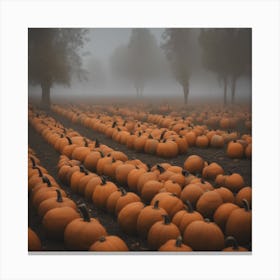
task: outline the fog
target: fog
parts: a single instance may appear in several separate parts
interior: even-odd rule
[[[51,98],[54,100],[58,98],[77,98],[81,96],[90,97],[136,97],[135,89],[131,81],[123,79],[118,79],[112,72],[110,61],[113,53],[117,47],[127,45],[130,39],[132,29],[128,28],[98,28],[89,30],[88,41],[81,52],[83,68],[88,71],[87,80],[80,81],[73,76],[70,87],[54,84],[51,88]],[[193,56],[195,61],[195,65],[191,74],[189,84],[189,99],[190,101],[204,97],[211,98],[222,98],[223,94],[223,85],[219,82],[215,73],[205,70],[202,65],[201,56],[201,48],[197,40],[199,29],[194,32],[193,42],[195,46]],[[162,75],[152,80],[146,82],[143,93],[143,97],[174,97],[183,98],[182,86],[175,80],[170,69],[166,66]],[[245,77],[241,77],[237,80],[236,89],[236,100],[251,100],[251,80]],[[155,37],[157,45],[161,47],[163,28],[151,28],[150,31]],[[41,86],[29,86],[29,96],[33,98],[41,98]],[[162,49],[160,49],[162,56],[165,60],[165,65],[169,65]],[[230,93],[230,86],[227,91]]]

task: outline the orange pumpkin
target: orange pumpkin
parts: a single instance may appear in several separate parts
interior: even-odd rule
[[[184,243],[188,245],[195,251],[221,251],[224,247],[224,236],[220,228],[214,223],[207,220],[201,221],[194,221],[188,225],[184,233],[183,237]]]
[[[149,247],[154,250],[158,249],[169,240],[172,239],[177,239],[178,236],[180,236],[180,232],[177,226],[170,222],[169,216],[165,215],[163,217],[163,221],[159,221],[153,224],[149,230],[147,239]]]
[[[129,251],[127,246],[126,244],[120,237],[112,235],[107,235],[109,236],[102,236],[95,242],[90,246],[89,251],[106,251],[110,252],[117,251]]]
[[[192,251],[191,247],[186,245],[182,243],[182,237],[180,236],[176,239],[171,239],[164,243],[159,249],[159,251],[167,251],[171,252],[182,251]]]
[[[158,221],[161,221],[163,215],[167,215],[167,212],[162,208],[158,207],[159,201],[157,201],[159,200],[155,201],[153,205],[147,206],[141,210],[137,219],[137,230],[138,234],[144,238],[146,238],[147,235],[149,230],[154,223]]]

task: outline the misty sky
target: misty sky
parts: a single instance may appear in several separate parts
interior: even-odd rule
[[[130,96],[134,97],[136,94],[133,85],[128,81],[118,82],[112,75],[110,67],[110,58],[114,50],[119,46],[128,44],[131,32],[131,28],[95,28],[90,30],[89,36],[89,42],[87,42],[82,52],[89,52],[83,58],[84,67],[86,68],[90,60],[96,60],[102,67],[106,80],[101,83],[95,83],[94,86],[88,82],[81,82],[73,80],[71,87],[60,86],[54,85],[51,89],[51,94],[52,98],[60,97],[64,95],[73,96],[85,95],[88,96]],[[200,61],[198,61],[199,67],[191,76],[190,81],[190,90],[189,99],[205,96],[210,97],[223,97],[223,89],[222,84],[219,84],[216,74],[203,69]],[[148,96],[183,97],[182,86],[171,76],[154,82],[148,82],[144,89],[144,96]],[[250,80],[243,78],[239,78],[237,82],[236,91],[236,98],[250,99]],[[163,28],[151,28],[150,30],[155,37],[159,47],[162,40],[161,36],[164,30]],[[30,87],[29,92],[30,96],[36,96],[40,97],[41,91],[41,87]],[[197,58],[201,51],[199,44],[196,41]]]

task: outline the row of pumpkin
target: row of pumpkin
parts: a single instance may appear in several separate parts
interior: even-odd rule
[[[155,154],[161,157],[170,158],[175,157],[179,154],[185,154],[192,145],[201,148],[206,148],[210,146],[216,148],[223,148],[227,143],[226,155],[232,158],[236,158],[251,157],[252,147],[252,139],[250,135],[246,134],[242,135],[240,140],[237,132],[228,133],[227,131],[217,130],[209,130],[206,126],[194,125],[181,119],[182,123],[178,120],[175,125],[168,128],[160,128],[147,122],[143,123],[134,119],[130,120],[125,119],[120,116],[110,116],[104,113],[85,112],[78,108],[71,106],[71,110],[58,105],[53,105],[51,110],[69,119],[75,123],[79,123],[94,130],[102,133],[115,141],[127,146],[128,148],[133,149],[137,152],[143,152],[149,154]]]
[[[249,106],[240,106],[228,107],[202,104],[198,104],[187,108],[178,108],[178,106],[162,106],[154,108],[147,104],[136,104],[100,105],[96,105],[92,106],[88,104],[81,104],[80,107],[85,111],[93,110],[98,113],[103,112],[113,115],[120,115],[128,119],[132,119],[151,122],[159,126],[173,130],[181,126],[182,123],[186,125],[193,124],[206,125],[211,128],[218,128],[226,130],[232,129],[236,130],[238,126],[242,126],[251,131],[251,114]],[[158,111],[153,113],[152,111]]]
[[[244,182],[240,175],[236,174],[225,176],[214,172],[211,176],[218,177],[220,182],[230,182],[235,188],[240,189],[240,194],[235,197],[229,189],[223,187],[216,189],[208,182],[202,181],[191,174],[187,174],[179,167],[163,164],[155,166],[149,171],[145,165],[139,161],[133,167],[131,163],[123,162],[119,159],[115,160],[111,155],[115,152],[115,157],[120,157],[124,154],[110,149],[106,151],[106,147],[99,144],[95,147],[96,143],[91,147],[93,151],[88,151],[89,147],[84,147],[84,144],[90,141],[80,137],[80,146],[76,144],[69,144],[69,141],[64,141],[65,137],[60,137],[57,131],[58,125],[55,121],[52,128],[45,118],[42,125],[45,126],[45,130],[38,127],[38,121],[33,122],[37,125],[37,129],[41,131],[42,135],[49,136],[51,135],[45,131],[52,131],[57,137],[47,139],[55,147],[59,146],[62,151],[68,146],[75,145],[71,154],[72,158],[79,157],[80,161],[85,163],[85,159],[91,154],[91,169],[102,175],[104,170],[110,170],[111,176],[121,184],[134,188],[133,191],[137,190],[141,197],[144,197],[144,202],[148,203],[152,199],[151,206],[156,208],[155,205],[158,198],[156,194],[160,197],[159,201],[159,205],[165,205],[168,214],[172,219],[178,211],[178,216],[185,214],[195,212],[190,207],[191,202],[197,208],[204,217],[212,218],[214,213],[219,208],[222,215],[220,226],[220,230],[225,230],[223,225],[227,220],[230,210],[234,210],[237,206],[232,202],[239,197],[242,202],[242,196],[251,199],[251,188],[242,188]],[[184,211],[184,203],[185,199],[180,200],[176,195],[172,194],[162,187],[167,183],[171,184],[170,188],[180,190],[190,190],[186,200],[190,201]],[[251,223],[249,218],[246,223],[246,235],[244,232],[234,233],[243,244],[249,244],[251,236],[250,229]],[[91,178],[85,186],[85,188],[75,188],[80,192],[84,191],[85,197],[91,199],[93,196]],[[194,250],[220,250],[224,247],[213,247],[209,249],[204,243],[203,247],[195,247]],[[252,214],[246,201],[244,210],[249,217]],[[77,167],[76,173],[87,177],[81,168]],[[71,130],[72,138],[78,139],[76,133],[75,136]],[[64,143],[63,148],[56,143]],[[185,229],[180,230],[184,237]],[[109,200],[109,196],[105,196],[105,201]],[[210,223],[218,228],[217,223]],[[141,190],[145,185],[146,192]],[[137,182],[131,183],[135,178]],[[65,128],[60,127],[65,133]],[[119,194],[124,192],[118,190]],[[130,176],[130,183],[127,181]],[[168,179],[173,176],[173,180]],[[94,143],[88,143],[89,146]],[[107,156],[101,156],[107,153]],[[188,163],[190,159],[185,160]],[[222,243],[220,237],[220,246]],[[138,191],[138,183],[140,187]],[[115,188],[114,192],[118,191]],[[133,218],[134,221],[138,219]],[[141,183],[136,179],[139,179]],[[203,168],[209,167],[210,165]],[[82,152],[87,151],[87,153]]]

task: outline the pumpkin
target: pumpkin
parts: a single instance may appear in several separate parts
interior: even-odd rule
[[[239,208],[232,211],[226,223],[225,232],[228,237],[229,235],[235,237],[237,241],[240,245],[245,245],[251,242],[251,238],[252,218],[252,213],[249,207],[249,206],[248,202],[244,199],[243,200],[244,208]]]
[[[215,182],[217,186],[223,186],[225,182],[226,175],[220,174],[218,174],[215,179]]]
[[[54,187],[46,187],[48,188],[43,188],[37,191],[32,197],[32,202],[33,206],[37,209],[42,201],[43,201],[52,197],[57,197],[57,193],[56,190],[59,189],[61,193],[62,196],[65,197],[67,196],[65,192],[62,189]]]
[[[235,198],[235,202],[238,206],[242,207],[243,205],[242,199],[246,199],[250,207],[252,207],[252,188],[248,186],[249,187],[244,187],[241,189],[239,191],[236,195]]]
[[[196,146],[200,148],[204,148],[208,147],[209,143],[209,140],[207,136],[205,135],[199,135],[201,136],[197,136],[195,143]]]
[[[151,172],[146,172],[140,175],[137,182],[137,192],[140,193],[142,192],[142,188],[146,182],[148,182],[150,180],[156,180],[158,176],[156,172],[149,171]]]
[[[126,192],[126,190],[122,188],[121,189],[121,195],[117,201],[116,204],[115,210],[115,214],[118,215],[121,210],[127,205],[133,202],[139,202],[141,201],[140,197],[136,194],[131,192]]]
[[[29,227],[28,228],[28,251],[40,251],[42,250],[42,246],[41,241],[36,233]]]
[[[208,191],[204,193],[203,193],[198,200],[196,206],[196,210],[200,213],[205,217],[207,218],[211,218],[213,215],[216,209],[222,204],[223,204],[223,200],[219,193],[218,193],[215,191]]]
[[[82,195],[84,195],[86,187],[88,183],[92,178],[96,178],[97,176],[96,174],[92,173],[88,173],[88,174],[84,176],[79,180],[78,185],[77,192]]]
[[[195,251],[221,251],[224,247],[224,235],[220,228],[214,223],[209,221],[207,218],[203,221],[194,221],[189,224],[184,233],[183,238],[184,243],[188,245]]]
[[[141,192],[141,198],[142,198],[144,202],[149,203],[153,198],[163,187],[163,183],[156,180],[148,180],[143,186]]]
[[[191,173],[195,174],[197,173],[201,173],[202,169],[203,169],[205,164],[204,163],[204,159],[203,161],[202,157],[195,155],[191,155],[185,160],[184,165],[184,169]]]
[[[97,166],[97,164],[100,158],[104,157],[103,153],[99,151],[91,151],[90,154],[89,152],[85,158],[83,163],[86,168],[91,171],[95,171]]]
[[[232,203],[223,203],[217,208],[214,214],[213,219],[214,221],[221,229],[223,231],[225,230],[225,226],[230,214],[234,209],[238,209],[238,206]]]
[[[96,176],[92,178],[91,178],[86,185],[84,191],[84,195],[86,200],[91,201],[92,201],[92,197],[93,193],[95,190],[96,186],[101,184],[102,182],[101,177],[97,176]]]
[[[74,148],[73,153],[72,151],[71,158],[73,159],[80,160],[78,161],[83,162],[88,154],[91,152],[90,148],[88,146],[84,146],[84,147],[79,146],[79,147]]]
[[[76,205],[73,200],[70,199],[66,197],[62,197],[61,192],[59,189],[56,189],[57,195],[57,197],[52,197],[41,202],[38,208],[37,212],[39,217],[41,218],[51,209],[59,207],[64,207],[66,206],[76,209]]]
[[[210,142],[210,146],[216,148],[222,148],[224,145],[224,138],[220,135],[216,134],[212,136]]]
[[[123,165],[123,162],[119,160],[115,160],[115,158],[112,158],[112,161],[105,164],[103,169],[103,173],[104,175],[115,179],[116,171],[116,170],[119,166]]]
[[[164,182],[163,187],[160,191],[168,192],[176,194],[176,196],[180,197],[181,191],[181,186],[177,183],[171,180],[168,180]],[[179,173],[178,175],[180,175]]]
[[[135,166],[131,164],[122,164],[124,165],[119,165],[116,169],[115,175],[117,182],[123,185],[126,185],[127,183],[127,179],[129,172],[133,169],[135,169]]]
[[[183,201],[185,201],[189,200],[193,207],[195,207],[198,200],[205,191],[201,188],[201,185],[196,183],[194,185],[193,183],[185,186],[181,193],[180,198]]]
[[[252,156],[252,143],[250,143],[246,146],[245,151],[245,155],[247,158],[251,158]]]
[[[78,193],[79,185],[79,181],[84,177],[90,174],[88,172],[81,164],[79,171],[75,171],[72,175],[70,181],[70,187],[72,191],[76,193],[77,191]]]
[[[172,220],[173,223],[177,225],[181,233],[183,234],[188,225],[192,222],[196,220],[203,220],[203,218],[201,214],[199,212],[195,211],[194,210],[190,202],[189,201],[185,201],[186,206],[185,209],[178,211],[175,215]]]
[[[144,151],[145,153],[152,154],[156,154],[158,143],[159,143],[158,140],[152,138],[151,133],[148,137],[147,141],[145,142]]]
[[[102,236],[107,236],[106,230],[95,218],[91,218],[84,204],[79,206],[79,208],[83,217],[80,217],[73,220],[66,226],[64,233],[64,242],[67,248],[71,250],[75,250],[84,251],[90,249],[88,248]]]
[[[229,141],[227,148],[226,153],[228,157],[235,158],[242,158],[244,154],[244,149],[243,145],[235,140],[234,140],[230,142]]]
[[[107,235],[109,236],[102,236],[95,242],[89,247],[89,251],[106,251],[110,252],[117,251],[129,251],[127,246],[126,244],[120,237],[112,235]]]
[[[239,191],[243,186],[244,188],[245,183],[243,178],[240,174],[236,173],[233,173],[233,174],[226,176],[225,180],[224,185],[233,192],[235,193]]]
[[[106,204],[106,208],[107,212],[111,214],[115,214],[115,210],[118,199],[121,197],[123,191],[126,191],[122,188],[119,188],[119,189],[111,193],[108,198]]]
[[[178,154],[178,145],[173,141],[164,139],[164,140],[157,145],[157,149],[156,154],[161,157],[168,158],[176,157]]]
[[[137,222],[138,216],[141,210],[143,209],[144,205],[142,202],[133,202],[128,204],[119,212],[118,217],[118,224],[122,230],[126,233],[131,235],[135,235],[137,232]]]
[[[228,202],[230,203],[234,203],[235,200],[234,195],[230,190],[224,187],[220,187],[213,190],[215,191],[220,194],[220,195],[222,198],[224,203]]]
[[[222,250],[228,252],[239,251],[237,252],[244,251],[249,251],[246,248],[239,246],[236,240],[233,236],[228,236],[225,241],[225,246],[227,247]]]
[[[224,174],[224,171],[222,167],[218,164],[214,162],[203,168],[202,174],[203,178],[208,179],[216,180],[214,179],[220,174]]]
[[[178,236],[180,236],[180,232],[178,228],[175,224],[171,223],[169,218],[167,215],[163,215],[163,221],[159,221],[154,223],[151,227],[148,233],[147,239],[149,247],[154,250],[158,249],[169,240],[172,239],[177,239]]]
[[[190,131],[186,133],[185,132],[184,136],[187,141],[189,146],[194,146],[196,142],[196,133],[192,131]]]
[[[178,251],[192,251],[191,247],[188,246],[182,243],[182,237],[180,236],[176,239],[171,239],[164,243],[159,249],[159,251],[171,251],[169,252]]]
[[[44,216],[42,222],[43,226],[46,231],[47,236],[54,239],[62,240],[64,235],[64,231],[66,227],[70,222],[79,217],[79,213],[74,209],[71,207],[66,206],[62,207],[59,207],[50,209]]]
[[[101,177],[102,183],[97,185],[96,186],[92,196],[92,200],[96,207],[105,209],[107,200],[110,194],[118,189],[116,185],[114,183],[107,181],[106,180],[104,177]]]
[[[151,205],[154,205],[155,201],[159,200],[159,207],[165,209],[171,219],[173,218],[173,217],[176,213],[184,208],[184,205],[181,199],[180,199],[174,194],[166,192],[161,192],[154,196],[154,197],[151,202]]]
[[[131,191],[136,192],[137,190],[137,185],[139,178],[142,174],[148,172],[143,168],[137,168],[136,166],[136,169],[132,169],[128,174],[127,179],[127,185]]]
[[[158,207],[159,201],[157,201],[159,200],[155,201],[153,205],[151,205],[147,206],[142,209],[141,210],[137,219],[137,229],[138,235],[142,236],[140,237],[146,238],[147,235],[149,230],[154,223],[158,221],[161,221],[163,215],[167,215],[167,212],[162,208]]]

